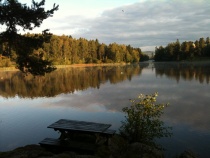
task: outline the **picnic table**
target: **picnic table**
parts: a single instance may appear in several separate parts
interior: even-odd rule
[[[91,122],[82,121],[74,120],[61,119],[57,121],[48,126],[47,128],[51,128],[60,133],[60,137],[57,139],[50,138],[46,138],[39,143],[40,145],[45,146],[55,146],[65,148],[70,148],[94,151],[97,147],[98,145],[105,144],[107,145],[108,143],[109,138],[115,133],[115,130],[108,129],[111,127],[111,124],[107,124]]]

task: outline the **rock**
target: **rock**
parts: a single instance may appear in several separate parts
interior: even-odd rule
[[[146,145],[147,144],[137,143],[132,143],[129,148],[130,148],[130,150],[134,153],[139,154],[137,155],[141,155],[142,158],[163,158],[164,156],[163,152],[162,151],[150,146]]]
[[[179,157],[180,158],[198,158],[198,157],[194,152],[187,150],[188,151],[184,151]]]
[[[46,150],[40,146],[38,145],[26,145],[28,146],[18,148],[11,151],[5,152],[0,152],[0,158],[97,158],[97,157],[89,155],[77,155],[76,153],[72,152],[65,152],[56,154]]]
[[[155,148],[138,142],[130,144],[123,139],[122,137],[118,136],[114,136],[111,140],[109,144],[109,148],[111,153],[111,158],[132,158],[163,158],[164,156],[163,152],[162,151]]]
[[[20,147],[11,151],[5,152],[0,153],[0,158],[30,158],[28,157],[32,158],[43,157],[48,157],[53,156],[53,154],[45,150],[38,145],[28,145],[24,147]]]

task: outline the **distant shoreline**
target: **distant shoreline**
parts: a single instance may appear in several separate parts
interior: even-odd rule
[[[100,64],[79,64],[65,65],[55,65],[55,67],[59,69],[60,68],[76,67],[86,67],[101,66],[109,66],[124,65],[129,65],[129,63],[104,63]],[[0,71],[21,71],[18,69],[14,67],[16,66],[10,66],[12,67],[0,67]]]
[[[101,66],[109,66],[124,65],[131,65],[128,63],[102,63],[100,64],[79,64],[65,65],[56,65],[57,68],[74,67],[86,67]]]
[[[0,71],[18,71],[20,70],[14,67],[0,67]]]
[[[112,66],[125,65],[129,65],[132,63],[105,63],[97,64],[91,63],[93,64],[80,64],[64,65],[56,65],[54,66],[58,69],[61,68],[76,67],[87,67],[102,66]],[[174,61],[174,62],[169,61],[165,61],[166,62],[171,63],[175,63],[173,62],[179,63],[210,63],[210,59],[206,59],[208,60],[196,60],[188,61],[190,60],[182,61]],[[18,69],[14,67],[16,66],[10,66],[12,67],[0,67],[0,71],[21,71]],[[163,63],[165,62],[164,61],[159,62],[156,63]]]

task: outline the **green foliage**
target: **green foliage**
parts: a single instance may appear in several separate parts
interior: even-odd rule
[[[128,63],[139,62],[141,54],[141,49],[115,43],[108,45],[101,43],[97,40],[88,40],[83,38],[75,39],[71,37],[65,36],[64,35],[60,36],[43,34],[27,34],[23,36],[27,39],[23,42],[17,44],[22,47],[17,47],[14,52],[15,54],[19,54],[22,59],[26,54],[21,52],[32,52],[26,55],[32,56],[35,51],[35,54],[41,54],[39,60],[53,61],[53,64],[61,65],[68,64],[74,64],[97,63],[121,63],[125,62]],[[2,46],[3,46],[0,52],[7,52],[7,43],[4,42]],[[36,43],[39,39],[39,45],[32,45]],[[35,49],[28,49],[32,47]],[[26,47],[28,45],[31,47]],[[28,50],[23,50],[27,48]]]
[[[1,58],[0,56],[0,67],[9,67],[13,64],[12,63],[9,58]]]
[[[52,61],[43,59],[43,56],[39,54],[34,54],[34,50],[36,50],[43,47],[43,42],[50,42],[51,34],[46,32],[49,30],[44,30],[41,35],[24,35],[18,34],[19,29],[18,31],[17,27],[22,27],[23,31],[28,30],[32,30],[37,27],[39,27],[42,23],[42,21],[53,15],[54,11],[58,10],[58,4],[57,7],[54,3],[53,9],[45,11],[44,8],[45,0],[43,0],[39,3],[32,0],[32,4],[30,8],[24,4],[19,3],[17,0],[5,0],[4,2],[0,1],[0,24],[6,26],[5,31],[0,33],[0,44],[2,49],[0,53],[5,56],[11,57],[12,56],[16,56],[15,60],[18,68],[25,73],[31,73],[34,75],[42,75],[49,72],[53,71],[55,69],[52,65]],[[12,54],[13,51],[17,55]]]
[[[160,118],[163,113],[163,109],[169,105],[167,104],[155,104],[156,102],[156,97],[158,96],[158,92],[154,94],[150,95],[142,95],[144,94],[139,95],[137,99],[131,100],[130,99],[131,105],[131,106],[123,108],[122,110],[127,114],[126,116],[126,120],[122,122],[122,125],[120,129],[120,134],[124,137],[130,142],[138,142],[150,145],[152,145],[156,146],[155,142],[154,141],[156,138],[167,137],[171,136],[170,129],[170,127],[164,127],[164,122],[160,120]]]
[[[196,42],[188,41],[188,42],[186,41],[180,44],[178,39],[177,41],[173,43],[169,43],[166,47],[161,46],[157,48],[156,46],[155,54],[155,58],[154,56],[155,61],[172,61],[191,60],[198,57],[209,57],[210,55],[210,46],[209,37],[207,37],[205,41],[204,38],[199,38],[201,39],[194,41]]]
[[[140,62],[144,61],[148,61],[149,60],[149,56],[145,54],[141,54],[140,57]]]

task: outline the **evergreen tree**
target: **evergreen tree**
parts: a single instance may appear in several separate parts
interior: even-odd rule
[[[99,47],[98,54],[98,59],[102,61],[106,60],[105,59],[106,46],[103,42]]]
[[[204,46],[205,48],[206,40],[205,42],[204,38],[200,38],[199,41],[199,47],[200,55],[201,55],[205,54],[203,52]]]
[[[188,55],[189,57],[189,52],[190,44],[189,43],[185,41],[185,43],[184,41],[181,45],[182,58],[183,60],[187,59]]]
[[[200,39],[195,41],[195,42],[190,41],[186,42],[186,41],[180,44],[179,40],[178,40],[174,43],[170,43],[165,47],[161,46],[158,48],[157,46],[155,52],[155,58],[154,56],[155,61],[177,61],[189,59],[192,59],[196,57],[203,57],[210,56],[210,41],[208,36],[205,41],[204,38],[200,38]]]
[[[174,50],[175,60],[178,61],[180,60],[181,46],[179,40],[177,39],[176,43],[175,41]]]
[[[206,43],[207,45],[210,44],[210,38],[208,36],[206,39]]]
[[[206,39],[206,45],[204,49],[204,55],[210,57],[210,38],[208,36]]]
[[[39,3],[32,0],[31,8],[25,4],[21,4],[18,0],[6,0],[4,1],[0,0],[0,25],[6,26],[6,30],[0,33],[0,44],[6,43],[7,47],[7,51],[5,52],[7,56],[11,56],[13,49],[17,55],[16,61],[18,69],[25,73],[30,73],[34,75],[43,75],[54,70],[55,69],[52,65],[51,61],[43,59],[43,53],[34,53],[34,50],[37,50],[42,47],[44,42],[49,42],[51,34],[47,32],[49,30],[45,30],[39,35],[29,36],[25,36],[18,33],[17,27],[21,27],[24,31],[27,30],[32,30],[37,27],[38,27],[43,23],[41,22],[54,14],[54,12],[58,10],[58,5],[54,5],[52,9],[45,11],[44,8],[45,0],[43,0]]]

